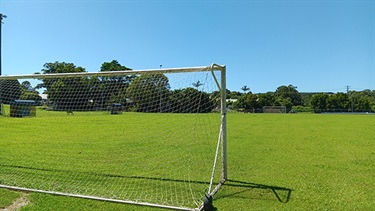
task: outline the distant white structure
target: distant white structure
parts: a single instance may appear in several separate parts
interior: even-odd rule
[[[227,99],[227,104],[229,102],[233,103],[237,101],[239,99]]]
[[[48,102],[48,94],[40,94],[38,95],[42,98],[41,102],[42,100],[42,103],[44,103]]]

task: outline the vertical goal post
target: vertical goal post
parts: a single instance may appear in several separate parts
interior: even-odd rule
[[[227,170],[226,83],[226,66],[214,64],[209,66],[101,72],[90,72],[4,76],[0,76],[1,128],[5,135],[0,138],[0,187],[9,189],[124,203],[182,210],[203,210],[212,203],[212,198],[219,190],[228,178]],[[34,101],[37,105],[35,117],[21,116],[13,119],[9,114],[13,102]],[[43,91],[48,96],[47,102],[43,102],[35,95]]]

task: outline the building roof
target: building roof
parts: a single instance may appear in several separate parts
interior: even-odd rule
[[[13,105],[36,105],[35,101],[33,100],[15,100],[9,104]]]

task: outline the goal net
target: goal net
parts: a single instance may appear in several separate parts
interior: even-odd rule
[[[263,113],[286,113],[286,106],[264,106],[263,109]]]
[[[0,76],[0,91],[1,111],[0,122],[2,134],[0,138],[0,187],[17,190],[32,191],[68,196],[185,210],[203,210],[206,199],[214,196],[227,179],[226,152],[226,141],[225,66],[214,65],[201,67],[148,70],[135,70],[87,73],[42,74],[13,76]]]

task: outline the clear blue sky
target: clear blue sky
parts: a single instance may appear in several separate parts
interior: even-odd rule
[[[2,47],[3,75],[31,74],[41,70],[46,62],[64,61],[83,67],[90,72],[98,71],[102,63],[117,59],[121,64],[134,69],[155,69],[161,64],[165,67],[207,66],[214,62],[227,65],[227,88],[233,91],[240,91],[243,85],[248,85],[253,93],[275,91],[278,86],[293,84],[301,92],[329,91],[336,92],[346,92],[346,84],[354,90],[375,89],[375,0],[365,0],[341,1],[337,0],[297,1],[203,0],[158,0],[128,0],[0,0],[0,12],[7,15],[2,26]]]

